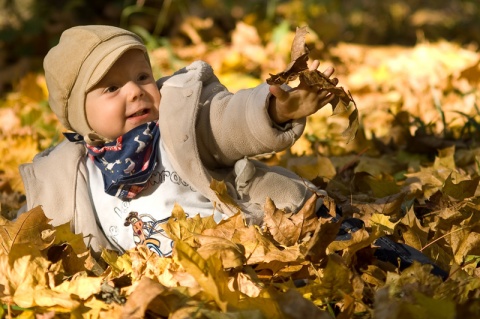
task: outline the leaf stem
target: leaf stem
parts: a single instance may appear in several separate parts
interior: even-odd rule
[[[433,244],[439,240],[446,237],[447,236],[459,231],[462,230],[473,227],[475,225],[470,225],[459,228],[453,231],[451,231],[443,235],[438,238],[437,238],[431,242],[427,244],[422,248],[420,250],[421,252],[425,249]]]

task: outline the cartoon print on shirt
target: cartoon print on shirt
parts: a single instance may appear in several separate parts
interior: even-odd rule
[[[131,226],[133,230],[133,239],[136,245],[146,245],[151,250],[155,252],[162,257],[170,255],[172,253],[173,241],[166,235],[164,230],[159,226],[162,224],[167,222],[169,218],[167,218],[160,220],[155,220],[150,214],[138,214],[138,212],[130,212],[128,216],[126,217],[124,225],[127,226]]]
[[[118,230],[117,226],[112,226],[109,228],[109,232],[111,236],[112,237],[116,238],[118,235]]]

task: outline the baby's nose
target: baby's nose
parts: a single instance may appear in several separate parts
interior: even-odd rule
[[[125,88],[127,91],[127,95],[128,93],[129,100],[134,100],[140,97],[144,94],[144,92],[141,86],[135,82],[134,81],[130,81],[125,84]]]

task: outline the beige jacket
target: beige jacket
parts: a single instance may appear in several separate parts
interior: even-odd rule
[[[269,92],[267,85],[261,85],[253,89],[244,90],[232,94],[219,82],[208,64],[198,61],[168,77],[160,79],[158,83],[161,88],[160,121],[161,137],[175,170],[188,183],[212,202],[218,210],[230,217],[240,209],[250,223],[260,223],[266,197],[271,197],[277,206],[294,211],[301,206],[310,193],[307,187],[296,175],[280,167],[271,168],[257,161],[245,160],[245,157],[280,151],[292,145],[303,132],[305,120],[294,121],[288,129],[278,129],[268,116],[267,109]],[[70,222],[72,231],[83,234],[86,242],[94,252],[99,252],[102,247],[113,249],[98,225],[96,215],[89,192],[88,175],[85,164],[86,150],[83,144],[64,141],[54,148],[37,155],[32,163],[21,165],[20,170],[26,191],[27,205],[22,211],[41,205],[54,226]],[[236,200],[237,205],[228,205],[220,201],[210,186],[212,178],[226,182],[231,196]]]

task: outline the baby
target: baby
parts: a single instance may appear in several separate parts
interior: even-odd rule
[[[86,242],[95,254],[104,247],[122,252],[142,243],[160,255],[167,256],[172,252],[172,243],[161,227],[169,218],[176,202],[189,215],[213,216],[218,221],[241,211],[249,223],[261,223],[263,215],[263,206],[267,197],[271,198],[279,209],[296,212],[311,195],[311,186],[291,172],[280,167],[270,167],[249,157],[283,150],[291,146],[303,133],[306,118],[330,102],[334,95],[304,84],[292,89],[264,84],[232,94],[219,81],[208,64],[197,61],[169,76],[155,81],[146,48],[138,36],[126,30],[110,26],[93,25],[72,27],[63,33],[58,44],[47,53],[44,64],[50,106],[61,122],[69,130],[63,143],[36,156],[33,161],[20,167],[28,202],[21,212],[40,205],[54,226],[70,222],[72,232],[83,233]],[[234,204],[222,202],[210,186],[213,179],[225,182]],[[334,72],[330,67],[323,73],[329,78]],[[319,67],[316,60],[310,69]]]

